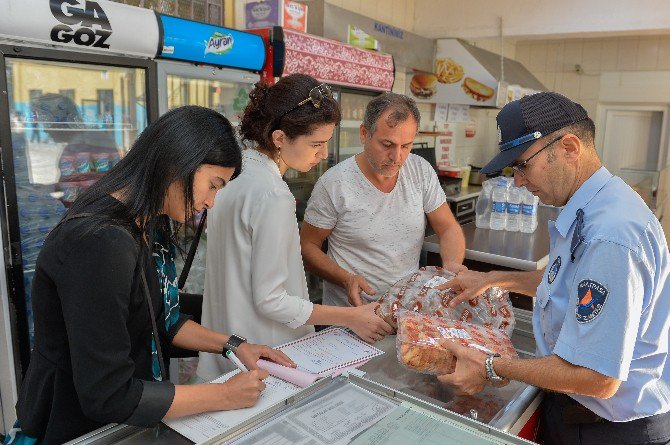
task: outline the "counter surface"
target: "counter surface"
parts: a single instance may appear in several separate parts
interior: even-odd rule
[[[548,262],[549,245],[548,224],[549,219],[554,221],[560,210],[554,207],[540,206],[538,210],[538,228],[532,233],[511,232],[477,228],[474,222],[468,223],[462,226],[465,238],[466,249],[465,254],[465,259],[527,271],[542,269]],[[425,238],[423,250],[439,254],[439,241],[436,235],[431,235]]]
[[[470,185],[466,188],[462,188],[457,194],[446,195],[446,200],[449,202],[458,202],[475,197],[477,197],[482,189],[482,186]]]
[[[456,396],[450,388],[439,383],[435,376],[416,372],[404,368],[398,361],[396,350],[396,335],[385,338],[373,345],[386,353],[374,358],[359,369],[365,372],[364,378],[387,386],[398,391],[415,397],[446,409],[462,414],[493,426],[500,427],[495,423],[503,414],[511,410],[521,414],[526,406],[513,407],[514,403],[524,391],[531,389],[537,394],[537,389],[521,382],[513,381],[501,388],[495,388],[488,386],[480,394],[473,396]]]
[[[386,353],[370,360],[359,369],[365,372],[363,378],[386,386],[397,391],[427,402],[438,407],[470,417],[504,431],[509,431],[512,424],[518,420],[540,391],[536,388],[514,380],[502,388],[488,387],[477,396],[456,396],[451,389],[439,383],[435,376],[415,372],[406,369],[399,364],[396,353],[396,336],[392,335],[374,344]],[[162,423],[156,427],[148,429],[111,424],[96,431],[85,435],[72,442],[77,445],[92,444],[140,445],[138,444],[187,445],[193,443]],[[525,357],[524,353],[520,351],[520,356]]]

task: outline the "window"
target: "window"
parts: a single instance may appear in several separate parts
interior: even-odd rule
[[[59,89],[59,94],[69,99],[73,102],[75,102],[75,90],[73,89]]]
[[[221,26],[223,23],[223,9],[222,0],[207,0],[207,15],[206,22],[213,25]]]
[[[109,89],[97,89],[97,104],[98,122],[105,124],[109,124],[113,123],[114,119],[114,97],[113,90]]]

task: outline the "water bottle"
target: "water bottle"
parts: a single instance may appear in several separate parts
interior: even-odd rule
[[[520,217],[522,197],[522,190],[513,184],[512,183],[508,191],[506,211],[507,211],[507,220],[505,229],[512,232],[519,231],[520,225]]]
[[[527,190],[524,189],[523,194],[523,199],[521,209],[521,219],[520,228],[521,232],[528,233],[534,232],[538,224],[537,217],[537,213],[539,198]]]
[[[507,190],[507,181],[503,178],[498,178],[492,189],[492,206],[490,220],[490,229],[495,230],[504,230],[506,226],[507,213],[506,212]]]
[[[479,195],[476,205],[476,227],[481,228],[489,228],[490,226],[491,211],[492,205],[491,196],[494,180],[493,179],[482,182],[482,190]]]

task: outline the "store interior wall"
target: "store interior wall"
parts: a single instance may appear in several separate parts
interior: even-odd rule
[[[518,42],[516,50],[516,59],[527,67],[548,89],[559,92],[584,105],[590,115],[595,116],[598,101],[601,94],[601,88],[612,88],[612,91],[602,91],[606,97],[615,92],[613,85],[602,84],[601,75],[605,73],[621,74],[643,72],[651,73],[664,79],[665,84],[670,83],[670,36],[666,35],[656,36],[577,39],[553,41]],[[651,86],[632,92],[638,99],[644,101],[643,94],[655,96],[657,102],[665,101],[669,98],[660,98]]]
[[[516,0],[512,2],[502,2],[498,0],[471,0],[467,2],[455,0],[414,0],[414,27],[410,30],[426,37],[437,38],[455,37],[470,40],[474,39],[499,37],[500,33],[500,18],[503,18],[503,35],[508,38],[523,39],[537,39],[551,37],[564,38],[570,36],[583,37],[589,34],[604,33],[608,36],[626,34],[630,35],[657,34],[670,30],[670,3],[665,0],[640,0],[636,1],[614,0],[567,0],[559,2],[551,0]]]
[[[505,55],[518,61],[530,70],[549,90],[558,92],[582,104],[596,123],[600,121],[598,105],[604,103],[624,103],[638,105],[657,105],[670,104],[670,35],[665,35],[605,38],[580,38],[543,40],[503,41],[502,47]],[[462,138],[464,145],[458,153],[464,153],[476,161],[494,156],[495,141],[491,140],[490,126],[495,130],[494,119],[498,109],[480,109],[472,107],[471,118],[477,122],[477,135],[483,129],[488,132],[489,137]],[[490,38],[471,41],[475,45],[499,54],[501,45],[500,39]],[[666,146],[660,150],[669,150]]]
[[[359,0],[324,0],[328,3],[351,11],[393,26],[422,35],[419,29],[415,29],[414,19],[415,17],[415,6],[416,0],[385,0],[381,1]],[[309,5],[309,1],[301,1]]]

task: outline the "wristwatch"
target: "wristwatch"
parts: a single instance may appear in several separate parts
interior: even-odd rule
[[[231,349],[233,353],[236,353],[237,349],[242,343],[247,341],[246,338],[233,334],[229,338],[223,347],[222,354],[225,358],[227,352]]]
[[[493,365],[493,359],[501,357],[501,355],[497,353],[488,354],[485,360],[485,367],[487,379],[492,382],[502,382],[504,379],[496,374]]]

